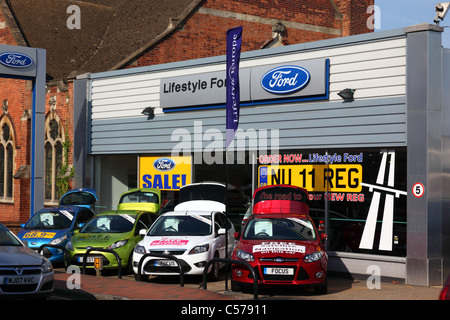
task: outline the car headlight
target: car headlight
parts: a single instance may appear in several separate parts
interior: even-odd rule
[[[48,273],[53,271],[53,267],[51,262],[46,258],[45,259],[44,257],[43,262],[41,266],[42,272],[43,274]]]
[[[209,244],[207,244],[205,245],[197,246],[191,249],[189,253],[190,254],[195,254],[207,252],[209,249]]]
[[[237,258],[246,261],[251,262],[255,260],[254,256],[250,253],[241,250],[237,250],[236,255],[237,253]]]
[[[136,245],[135,249],[134,247],[134,252],[138,254],[145,254],[146,252],[146,251],[145,247],[140,245]]]
[[[64,236],[53,239],[49,244],[56,245],[57,245],[63,242],[67,239],[67,235],[64,235]]]
[[[121,247],[125,245],[129,241],[127,240],[120,240],[112,244],[107,248],[109,249],[116,249]]]
[[[323,253],[322,251],[318,251],[313,253],[312,253],[305,256],[304,260],[307,264],[308,263],[314,262],[319,260],[323,257]]]
[[[71,251],[75,250],[74,249],[72,242],[73,241],[69,241],[66,245],[66,249]]]

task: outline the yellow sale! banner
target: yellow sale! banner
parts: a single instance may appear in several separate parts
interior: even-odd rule
[[[361,184],[362,180],[362,165],[358,164],[309,164],[305,165],[275,165],[259,166],[258,171],[258,187],[280,184],[286,184],[301,187],[305,189],[309,192],[361,192],[362,188]]]
[[[192,165],[192,161],[191,157],[139,157],[139,188],[153,188],[170,191],[178,190],[183,186],[191,183]]]

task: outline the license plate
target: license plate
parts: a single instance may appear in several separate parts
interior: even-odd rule
[[[264,268],[264,274],[269,275],[294,275],[294,269],[292,268]]]
[[[95,262],[95,258],[100,258],[98,257],[92,256],[88,256],[86,260],[87,263],[93,263]],[[78,261],[79,263],[83,263],[83,257],[78,257]]]
[[[19,285],[34,284],[38,282],[38,278],[32,276],[28,277],[24,277],[23,276],[19,277],[3,277],[2,281],[0,282],[4,285]]]
[[[177,265],[176,261],[172,260],[155,260],[154,262],[154,266],[159,267],[176,267]]]

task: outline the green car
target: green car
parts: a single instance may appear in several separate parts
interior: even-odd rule
[[[132,258],[133,250],[137,243],[142,240],[142,236],[138,235],[141,229],[147,230],[158,217],[155,213],[145,211],[128,210],[108,211],[98,214],[88,221],[72,238],[66,246],[70,259],[70,263],[74,265],[83,266],[84,255],[89,248],[113,249],[120,258],[123,271],[128,273],[132,268]],[[103,269],[118,269],[118,263],[116,257],[112,252],[94,251],[89,252],[86,261],[86,268],[94,268],[95,257],[101,258]]]

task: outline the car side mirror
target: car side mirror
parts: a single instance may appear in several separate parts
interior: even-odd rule
[[[139,236],[143,236],[142,237],[146,235],[147,231],[146,229],[140,229],[139,232]]]
[[[218,236],[223,235],[227,234],[226,233],[226,229],[224,228],[220,228],[217,232],[217,234]]]
[[[323,233],[320,235],[321,241],[326,241],[328,237],[327,234]]]
[[[236,232],[232,235],[234,235],[234,239],[237,240],[239,240],[240,234],[239,232]]]

